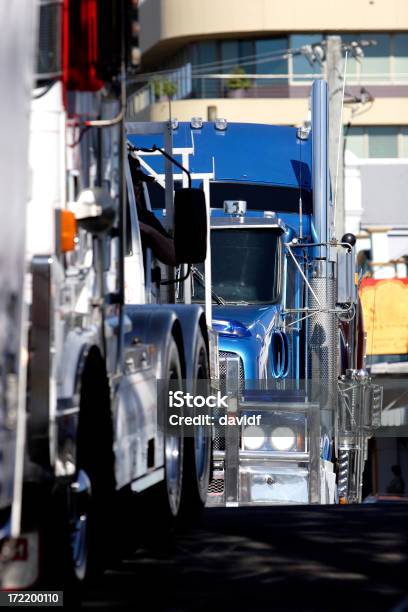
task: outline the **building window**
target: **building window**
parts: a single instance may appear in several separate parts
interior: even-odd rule
[[[195,65],[202,66],[203,71],[210,73],[214,71],[214,67],[219,60],[218,53],[218,48],[217,41],[207,41],[193,45],[192,58],[193,67]],[[210,98],[219,97],[220,93],[220,82],[214,79],[199,79],[194,81],[194,92],[197,97],[204,98]]]
[[[310,63],[304,55],[294,55],[291,59],[292,66],[291,75],[291,79],[294,81],[301,81],[313,79],[313,75],[321,74],[322,70],[322,66],[318,62]],[[299,49],[302,47],[309,45],[318,44],[322,42],[323,38],[322,34],[308,34],[306,35],[301,34],[297,35],[290,36],[290,47],[293,49]]]
[[[288,47],[288,38],[253,39],[232,39],[209,41],[193,43],[190,48],[190,56],[193,68],[198,70],[202,73],[233,73],[234,69],[239,66],[248,74],[257,74],[288,75],[288,60],[281,58],[274,59],[274,56],[286,51]],[[228,90],[227,80],[211,79],[195,79],[194,89],[196,97],[215,97],[226,94]],[[284,75],[282,78],[262,79],[254,79],[251,84],[252,86],[262,87],[276,83],[288,82]]]
[[[391,38],[389,34],[362,34],[358,37],[364,40],[374,40],[378,44],[364,48],[364,57],[361,63],[361,70],[360,80],[365,82],[380,81],[388,81],[391,77],[391,46],[390,48]]]
[[[408,127],[404,127],[401,131],[401,145],[402,157],[407,158],[408,158]]]
[[[360,158],[379,158],[383,159],[398,158],[408,158],[408,127],[404,126],[377,126],[361,127],[353,126],[345,131],[345,141],[346,151],[351,152]]]
[[[372,83],[387,84],[391,83],[400,84],[408,82],[408,33],[400,34],[357,33],[353,34],[342,35],[343,42],[349,43],[353,41],[364,40],[373,40],[377,45],[364,48],[364,58],[359,62],[350,56],[347,66],[347,80],[350,84],[359,83]]]
[[[260,74],[287,75],[288,71],[288,59],[273,59],[273,56],[277,56],[287,48],[287,39],[283,38],[277,38],[275,39],[263,39],[255,41],[255,48],[256,58],[255,73]],[[271,84],[270,79],[257,79],[256,83],[258,87],[263,87]],[[287,83],[287,78],[277,78],[272,80],[272,83]]]
[[[365,144],[365,136],[363,127],[352,127],[346,135],[346,150],[350,151],[360,158],[366,157]]]
[[[245,71],[248,73],[255,73],[255,56],[254,58],[255,50],[255,40],[245,40],[247,39],[239,41],[239,56],[240,60],[247,58],[245,62]],[[236,63],[241,63],[241,60]]]
[[[408,34],[396,34],[393,38],[394,45],[393,46],[393,67],[394,71],[395,79],[400,82],[408,82]]]
[[[220,42],[220,58],[221,64],[225,67],[225,71],[227,71],[234,67],[239,61],[240,54],[239,53],[239,40],[226,40]]]
[[[398,127],[390,126],[378,126],[368,128],[368,142],[369,148],[368,152],[370,158],[394,158],[398,157]]]
[[[188,45],[165,63],[159,69],[191,65],[193,73],[202,74],[220,73],[229,74],[238,66],[242,67],[246,74],[271,75],[271,78],[253,78],[247,88],[250,96],[265,95],[275,96],[273,86],[291,85],[295,87],[312,81],[314,77],[324,74],[325,66],[317,62],[310,63],[305,54],[295,54],[284,57],[285,52],[289,49],[296,50],[324,42],[327,35],[298,33],[289,36],[262,38],[220,39],[197,42]],[[340,34],[344,43],[362,40],[372,40],[376,42],[375,46],[364,47],[364,58],[359,62],[350,55],[347,65],[347,85],[384,85],[408,83],[408,33],[391,34],[385,33],[356,33]],[[201,98],[212,98],[229,95],[228,79],[194,78],[193,83],[193,96]]]

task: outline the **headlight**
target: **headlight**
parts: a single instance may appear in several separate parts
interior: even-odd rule
[[[279,426],[272,430],[270,439],[271,445],[274,450],[281,451],[288,451],[294,446],[296,439],[295,432],[291,428],[283,426]]]
[[[260,450],[263,446],[265,442],[265,436],[264,431],[261,427],[257,426],[249,426],[244,429],[243,434],[243,441],[244,449],[249,450]]]

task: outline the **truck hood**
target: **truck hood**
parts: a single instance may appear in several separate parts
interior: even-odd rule
[[[279,305],[260,304],[254,305],[235,305],[213,306],[213,324],[221,335],[230,335],[222,332],[223,322],[237,325],[239,324],[248,331],[250,335],[264,337],[271,327],[277,325],[279,313]]]

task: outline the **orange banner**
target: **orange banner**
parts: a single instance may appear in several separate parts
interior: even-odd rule
[[[367,355],[408,354],[408,278],[392,279],[380,279],[364,278],[360,286],[360,295],[364,316],[364,324],[367,335]]]

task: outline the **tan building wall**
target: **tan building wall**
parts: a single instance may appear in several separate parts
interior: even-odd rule
[[[225,118],[229,121],[266,123],[288,125],[301,125],[308,116],[309,99],[305,98],[290,99],[268,98],[249,98],[240,100],[219,98],[221,99],[189,99],[172,102],[172,116],[181,121],[189,121],[193,116],[201,117],[206,120],[209,106],[217,106],[217,116]],[[377,98],[370,109],[354,118],[350,107],[345,107],[343,119],[345,124],[349,122],[358,125],[408,125],[408,102],[406,98],[393,98],[391,102],[389,98]],[[152,105],[140,113],[134,113],[130,104],[129,118],[145,121],[151,120],[158,121],[167,120],[169,113],[168,102],[163,102]]]
[[[223,36],[252,35],[262,35],[268,33],[291,32],[381,31],[408,30],[408,0],[287,0],[283,2],[279,0],[145,0],[140,9],[141,34],[140,39],[141,49],[147,62],[161,55],[165,49],[169,50],[193,39]]]

